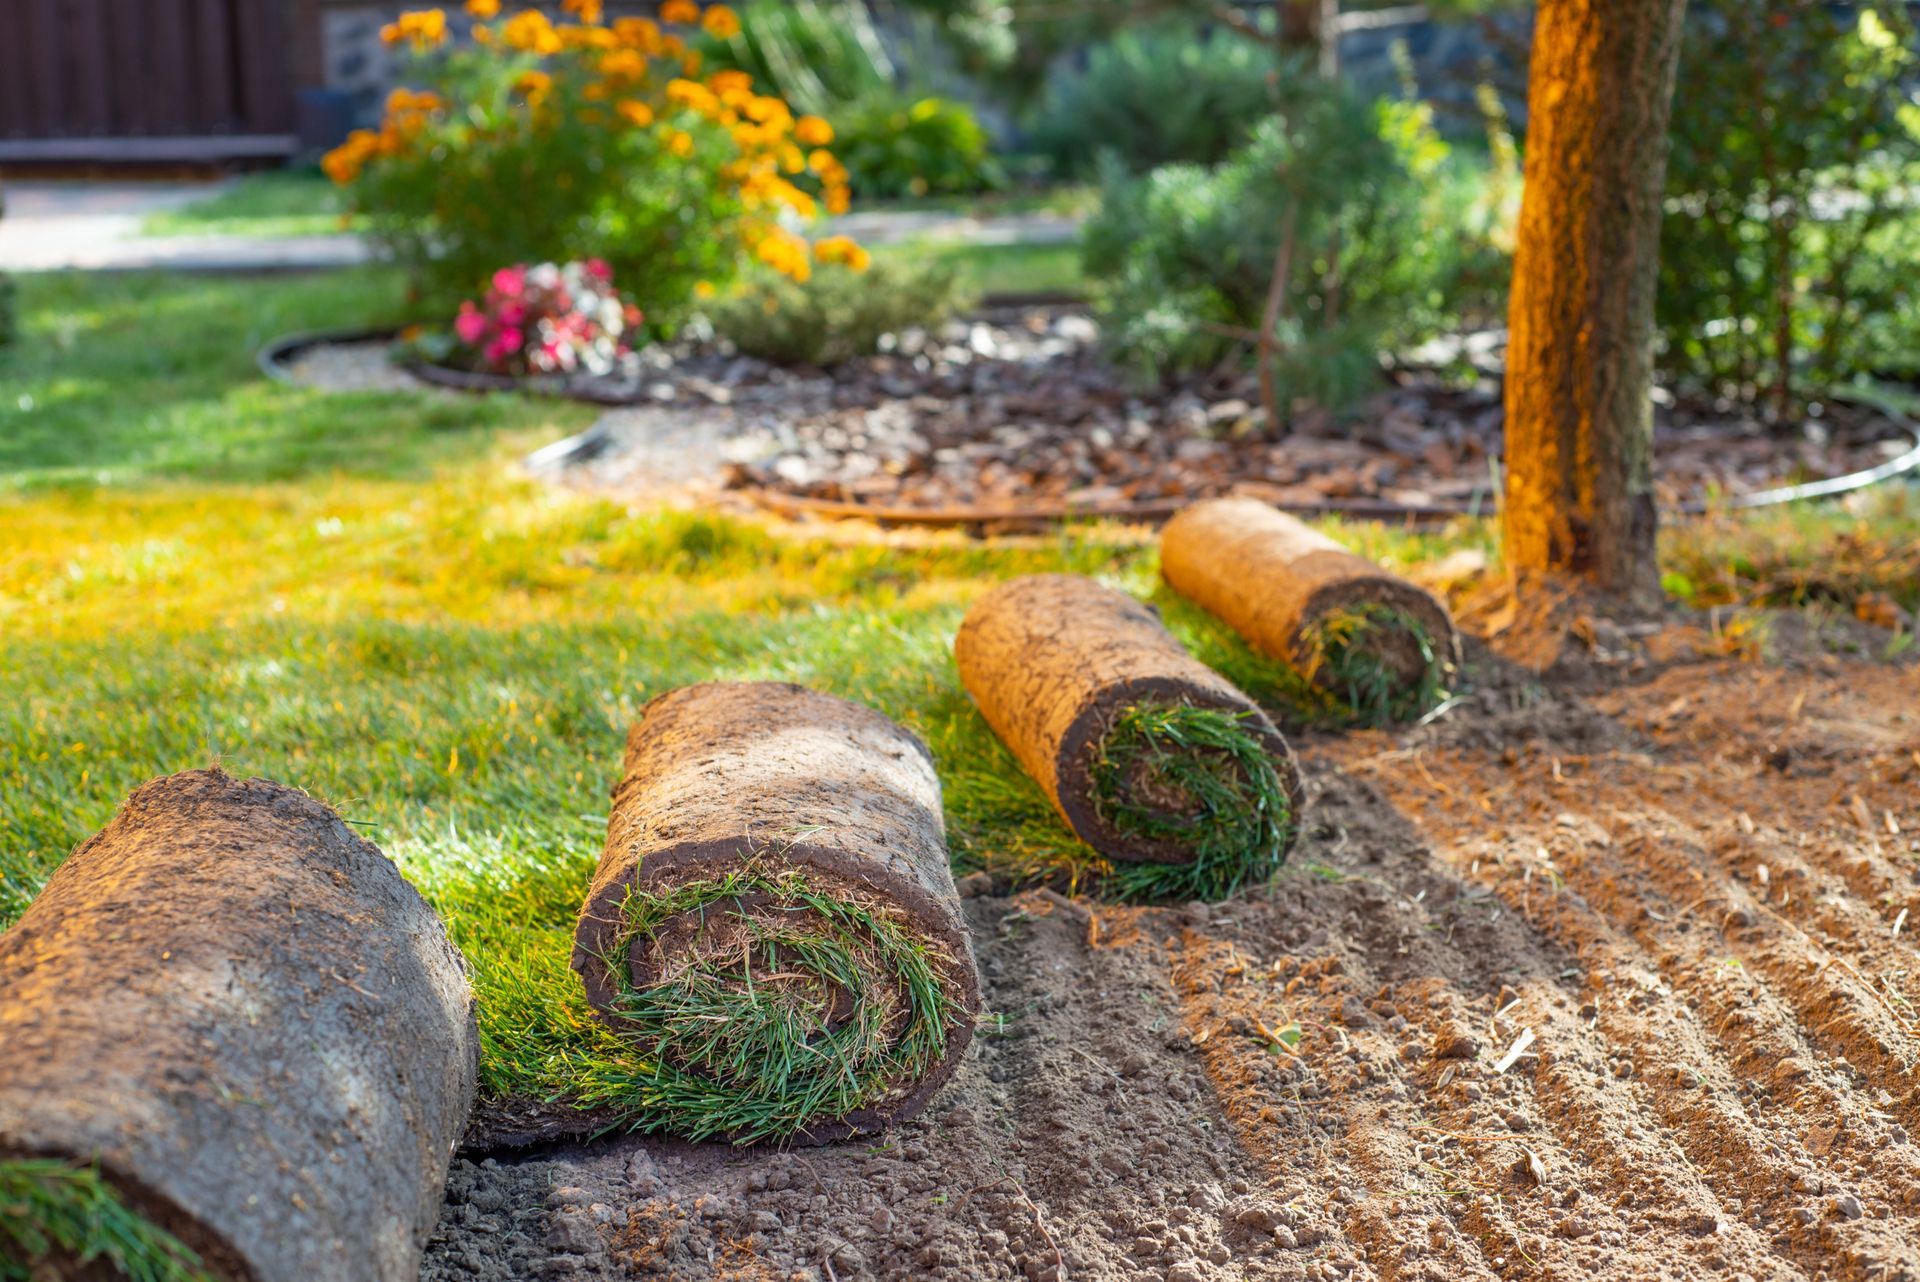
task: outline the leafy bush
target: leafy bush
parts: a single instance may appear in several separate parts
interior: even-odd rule
[[[955,266],[935,260],[902,258],[870,261],[863,251],[831,254],[832,241],[822,241],[818,249],[839,260],[824,266],[804,285],[768,272],[743,281],[707,307],[716,332],[734,342],[742,352],[781,364],[830,365],[878,350],[881,336],[914,327],[933,329],[952,317],[968,303]]]
[[[324,161],[381,248],[408,268],[419,291],[449,311],[509,262],[604,259],[656,324],[672,325],[701,281],[724,284],[749,260],[799,276],[809,266],[808,244],[781,220],[847,207],[847,171],[825,147],[833,132],[823,119],[796,115],[783,99],[757,94],[745,73],[723,70],[695,80],[701,64],[684,37],[638,17],[601,25],[597,0],[569,0],[582,21],[555,25],[536,9],[472,26],[470,42],[449,46],[445,15],[437,9],[408,13],[384,32],[390,42],[411,45],[424,91],[396,90],[379,131],[359,131]],[[725,6],[666,0],[661,18],[723,37],[738,30],[738,18]]]
[[[1658,308],[1667,369],[1721,393],[1760,402],[1775,418],[1793,415],[1804,398],[1864,368],[1920,364],[1920,310],[1911,265],[1920,255],[1920,110],[1908,102],[1907,87],[1916,69],[1912,25],[1896,0],[1870,0],[1855,13],[1812,0],[1762,7],[1739,0],[1699,0],[1688,28],[1673,119]]]
[[[836,154],[847,167],[853,188],[866,197],[889,198],[974,192],[1003,185],[1004,175],[990,153],[991,139],[968,105],[920,89],[923,77],[893,57],[887,37],[874,26],[865,4],[854,0],[832,3],[756,0],[745,8],[746,21],[738,35],[707,45],[713,62],[749,72],[757,83],[775,86],[789,101],[830,121],[838,140]],[[968,12],[968,4],[919,0],[914,18],[961,22]],[[933,50],[918,49],[918,62],[937,62]],[[927,26],[909,21],[908,37]]]
[[[1028,130],[1029,144],[1064,175],[1082,176],[1095,172],[1103,155],[1110,155],[1136,173],[1174,162],[1217,164],[1246,142],[1250,129],[1273,112],[1276,59],[1247,40],[1221,33],[1197,37],[1189,26],[1126,32],[1092,50],[1083,69],[1053,76]]]
[[[907,197],[975,192],[1004,185],[1005,176],[990,153],[990,138],[966,105],[943,98],[912,98],[895,94],[872,94],[830,115],[836,131],[838,154],[855,189],[876,197]]]
[[[1288,78],[1280,112],[1256,127],[1248,144],[1217,166],[1171,165],[1134,179],[1109,162],[1101,211],[1088,227],[1083,245],[1089,274],[1102,282],[1100,305],[1105,331],[1117,357],[1150,376],[1246,364],[1258,350],[1277,266],[1287,266],[1273,330],[1279,405],[1300,399],[1337,407],[1366,389],[1376,379],[1381,350],[1422,337],[1450,322],[1467,269],[1498,255],[1474,229],[1475,188],[1434,130],[1425,105],[1399,101],[1367,102],[1342,85],[1303,75]]]

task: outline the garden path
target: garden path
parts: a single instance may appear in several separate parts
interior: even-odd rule
[[[201,183],[69,182],[13,182],[7,183],[7,216],[0,220],[0,270],[162,270],[224,272],[312,270],[356,265],[371,258],[368,244],[356,234],[273,236],[221,234],[143,237],[141,228],[149,215],[201,200],[217,192],[219,186]],[[831,230],[874,245],[920,238],[998,245],[1021,243],[1059,244],[1075,239],[1081,226],[1077,217],[1043,213],[982,217],[939,211],[862,211],[828,222]]]

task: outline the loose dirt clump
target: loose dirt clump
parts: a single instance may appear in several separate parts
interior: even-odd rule
[[[1548,663],[1523,668],[1495,650],[1539,651],[1530,637],[1469,644],[1461,701],[1424,728],[1298,739],[1311,823],[1274,887],[1216,907],[1120,908],[963,882],[989,1014],[965,1065],[922,1117],[868,1142],[785,1152],[626,1140],[459,1162],[426,1278],[1099,1279],[1834,1278],[1920,1278],[1920,948],[1920,673],[1831,653],[1851,638],[1806,632],[1784,617],[1739,645],[1705,619],[1673,617],[1644,627],[1591,624]]]

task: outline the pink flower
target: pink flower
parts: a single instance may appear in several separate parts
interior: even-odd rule
[[[495,365],[503,365],[507,358],[522,348],[524,339],[520,330],[512,328],[504,328],[487,345],[485,356],[488,362]]]
[[[531,310],[526,303],[518,301],[510,301],[497,306],[496,317],[502,325],[515,328],[524,327]]]
[[[511,267],[499,269],[494,275],[492,281],[494,289],[509,297],[517,297],[525,291],[527,269],[523,264]]]
[[[612,272],[610,266],[604,259],[596,258],[590,258],[584,262],[585,271],[590,277],[603,282],[609,282],[612,278]]]
[[[488,329],[488,319],[477,310],[472,302],[463,302],[455,322],[455,331],[461,342],[470,346],[477,345]]]

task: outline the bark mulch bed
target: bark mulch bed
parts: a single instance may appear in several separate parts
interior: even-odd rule
[[[981,525],[1018,510],[1094,509],[1161,517],[1194,499],[1235,493],[1302,510],[1491,510],[1502,434],[1497,342],[1463,342],[1448,346],[1449,370],[1413,366],[1392,372],[1387,386],[1344,417],[1305,412],[1281,441],[1264,438],[1255,383],[1240,375],[1193,379],[1171,386],[1145,386],[1101,357],[1097,323],[1073,307],[994,308],[933,333],[905,331],[888,352],[824,370],[786,369],[691,342],[649,347],[624,383],[594,396],[628,403],[610,411],[589,446],[558,461],[559,479],[582,487],[632,493],[703,483],[749,492],[766,502],[831,513],[837,503],[907,518],[975,509]],[[1668,507],[1704,504],[1877,466],[1913,448],[1912,434],[1881,412],[1837,400],[1789,429],[1763,427],[1732,406],[1663,398],[1655,417],[1660,499]],[[389,362],[382,344],[302,348],[285,363],[293,380],[331,387],[384,386],[412,377]]]

